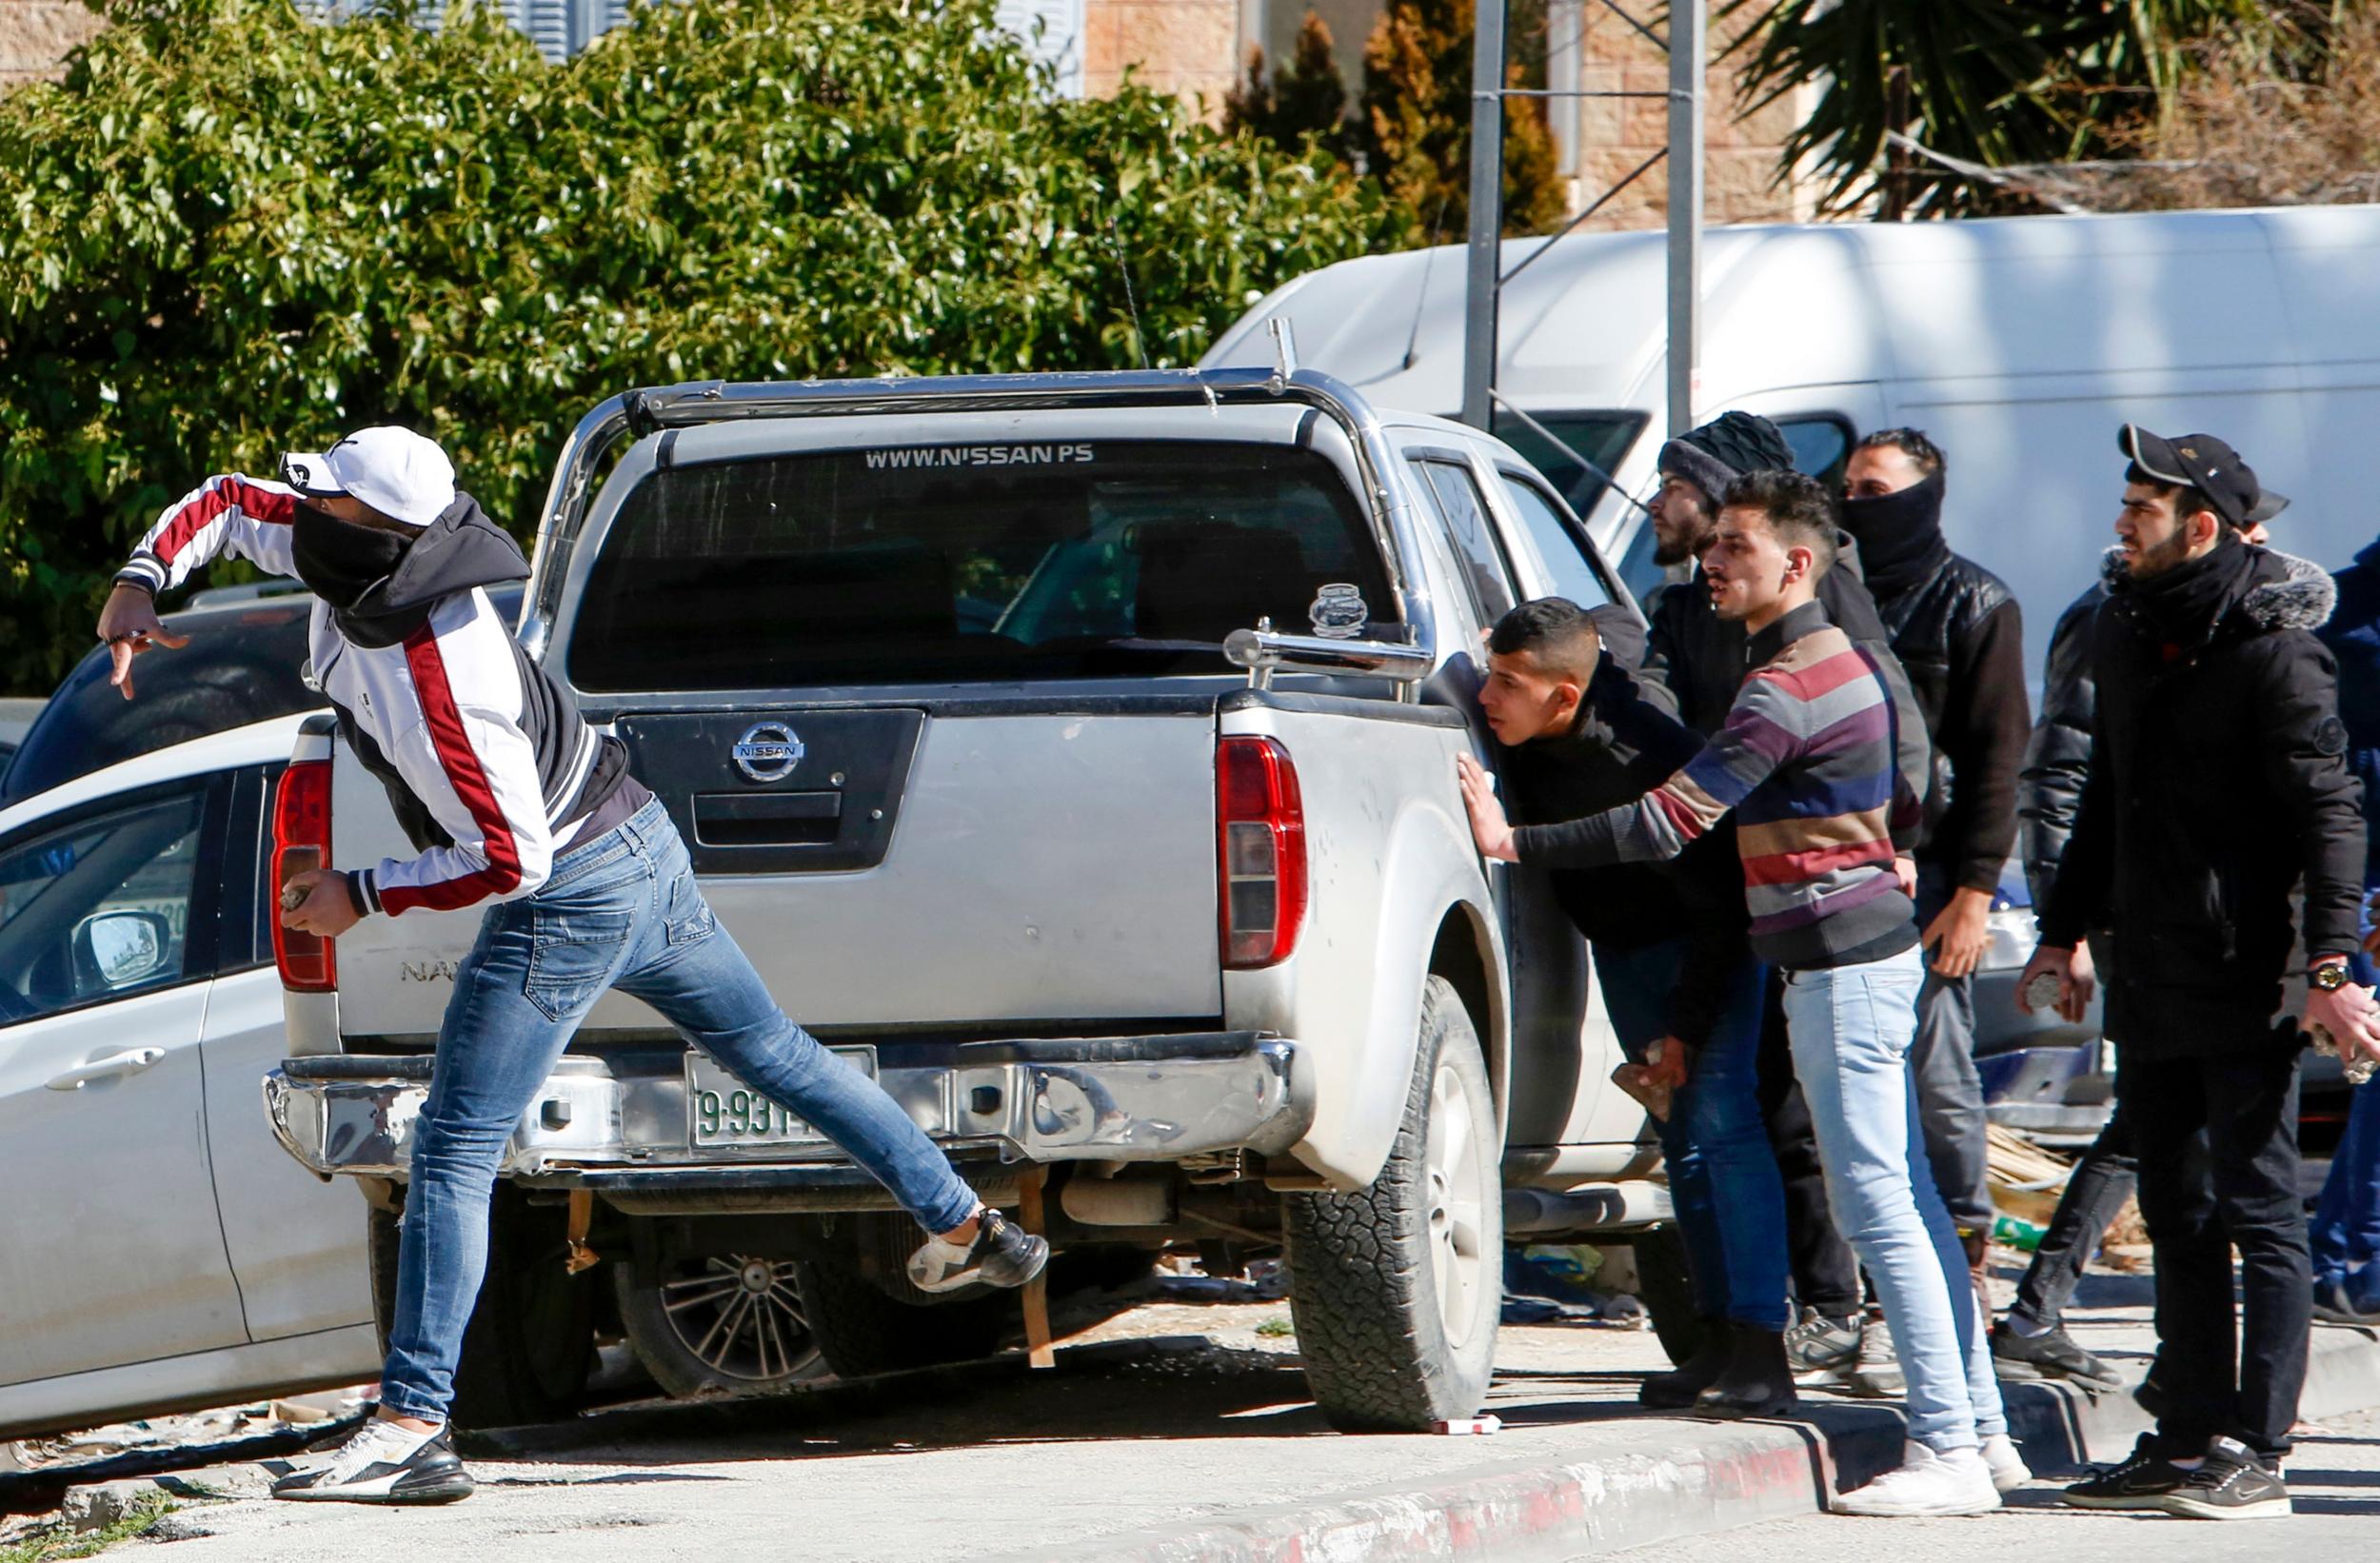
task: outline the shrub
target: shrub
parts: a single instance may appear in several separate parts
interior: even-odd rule
[[[1061,101],[982,0],[676,0],[645,9],[574,61],[552,66],[489,9],[451,11],[434,32],[394,13],[331,26],[302,19],[288,0],[116,0],[115,26],[78,53],[62,84],[29,87],[0,101],[0,687],[45,689],[84,644],[108,574],[163,505],[215,470],[270,474],[274,455],[377,421],[404,421],[443,441],[482,503],[526,536],[566,428],[599,399],[633,385],[687,380],[1104,367],[1187,362],[1259,291],[1320,265],[1409,241],[1410,217],[1331,162],[1200,126],[1167,98],[1133,86],[1100,101]]]

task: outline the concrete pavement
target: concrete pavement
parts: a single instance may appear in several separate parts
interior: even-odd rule
[[[1507,1424],[1495,1437],[1342,1437],[1328,1433],[1307,1401],[1290,1340],[1255,1333],[1285,1306],[1165,1304],[1139,1309],[1093,1331],[1054,1374],[1031,1375],[1014,1360],[777,1401],[611,1412],[497,1439],[471,1458],[484,1491],[453,1509],[409,1513],[270,1504],[252,1468],[231,1468],[196,1478],[228,1500],[195,1502],[169,1521],[176,1560],[270,1563],[356,1553],[604,1560],[716,1559],[728,1542],[823,1563],[981,1559],[1206,1559],[1480,1557],[1525,1563],[1695,1535],[1698,1561],[1722,1536],[1800,1515],[1817,1546],[1842,1546],[1848,1520],[1816,1517],[1823,1485],[1853,1485],[1897,1456],[1902,1430],[1894,1409],[1815,1395],[1807,1421],[1727,1426],[1638,1415],[1632,1403],[1637,1375],[1662,1362],[1649,1334],[1569,1325],[1507,1327],[1492,1410]],[[2041,1385],[2013,1387],[2012,1405],[2030,1454],[2044,1470],[2122,1454],[2143,1419],[2126,1395],[2100,1399]],[[2324,1327],[2307,1414],[2334,1420],[2380,1404],[2380,1342],[2366,1332]],[[2096,1276],[2073,1324],[2087,1346],[2139,1367],[2147,1353],[2145,1279]]]

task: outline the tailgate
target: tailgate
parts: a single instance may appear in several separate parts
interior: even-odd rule
[[[807,1025],[871,1026],[1199,1019],[1220,1014],[1211,701],[1150,702],[1156,712],[1020,711],[1008,702],[984,714],[894,705],[867,709],[779,707],[624,716],[617,724],[638,777],[663,801],[685,840],[711,903],[787,1011]],[[418,913],[368,920],[339,941],[341,1029],[350,1037],[434,1032],[480,915]],[[375,782],[342,751],[334,787],[335,861],[344,865],[408,852]],[[589,1027],[652,1027],[657,1016],[616,993],[598,1003]]]

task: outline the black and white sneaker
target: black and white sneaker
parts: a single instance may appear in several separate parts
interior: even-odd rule
[[[2170,1513],[2188,1517],[2220,1520],[2284,1517],[2294,1512],[2291,1498],[2279,1474],[2245,1445],[2226,1436],[2211,1441],[2204,1461],[2180,1487],[2165,1495],[2159,1506]]]
[[[2121,1376],[2105,1361],[2083,1348],[2060,1328],[2031,1335],[2023,1335],[2004,1319],[1994,1324],[1989,1340],[1996,1375],[2003,1378],[2015,1379],[2066,1378],[2091,1387],[2112,1390],[2122,1385]]]
[[[1027,1233],[989,1207],[978,1213],[978,1232],[972,1244],[962,1248],[935,1236],[914,1253],[907,1264],[908,1278],[920,1291],[944,1294],[975,1283],[1003,1288],[1021,1287],[1041,1274],[1050,1256],[1046,1239]]]
[[[470,1495],[475,1486],[452,1449],[450,1430],[445,1426],[426,1435],[375,1416],[338,1448],[272,1483],[271,1496],[293,1501],[336,1501],[398,1505],[448,1503]]]
[[[2180,1469],[2157,1450],[2152,1434],[2140,1435],[2131,1455],[2117,1465],[2098,1470],[2093,1475],[2064,1489],[2064,1502],[2076,1507],[2106,1510],[2162,1510],[2165,1498],[2181,1488],[2192,1474]]]

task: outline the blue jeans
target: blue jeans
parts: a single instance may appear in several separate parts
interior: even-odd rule
[[[2353,1090],[2347,1125],[2333,1157],[2308,1230],[2317,1294],[2380,1260],[2380,1078]],[[2350,1295],[2358,1307],[2380,1302],[2380,1269],[2357,1282]],[[2370,957],[2360,950],[2350,955],[2354,981],[2372,986],[2380,978]],[[2367,869],[2365,907],[2359,919],[2364,936],[2373,932],[2370,901],[2380,881]]]
[[[1939,1452],[1973,1446],[2007,1429],[1987,1340],[1962,1246],[1929,1163],[1908,1057],[1917,1027],[1916,1003],[1925,975],[1917,949],[1877,961],[1790,974],[1783,993],[1792,1054],[1812,1117],[1835,1220],[1866,1269],[1882,1305],[1906,1381],[1910,1436]]]
[[[1780,1331],[1790,1322],[1782,1183],[1763,1124],[1756,1094],[1758,1048],[1767,969],[1748,960],[1727,971],[1704,976],[1722,994],[1717,1019],[1665,1122],[1656,1120],[1699,1316]],[[1595,963],[1608,1013],[1628,1058],[1640,1063],[1650,1044],[1669,1034],[1668,1015],[1689,945],[1680,938],[1631,949],[1595,948]]]
[[[587,1012],[608,987],[648,1002],[711,1058],[822,1131],[879,1180],[930,1232],[962,1225],[979,1202],[938,1148],[876,1084],[831,1054],[785,1016],[704,900],[680,836],[656,801],[601,838],[565,852],[537,894],[489,908],[443,1020],[429,1093],[416,1126],[382,1401],[387,1412],[436,1420],[445,1418],[465,1331],[486,1270],[490,1191],[504,1148]]]

